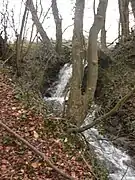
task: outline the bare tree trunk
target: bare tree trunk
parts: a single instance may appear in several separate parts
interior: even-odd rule
[[[131,4],[132,10],[134,17],[134,21],[135,19],[135,0],[130,0]]]
[[[97,40],[99,32],[102,29],[105,17],[108,0],[100,0],[96,15],[95,16],[93,25],[90,30],[89,34],[88,47],[87,57],[88,63],[88,79],[85,93],[83,96],[81,91],[82,79],[82,71],[83,63],[82,65],[83,55],[83,24],[84,4],[84,0],[76,0],[75,18],[74,23],[73,45],[72,53],[73,55],[73,71],[71,85],[69,101],[68,113],[69,117],[75,121],[77,125],[80,125],[84,120],[87,114],[89,106],[89,104],[91,105],[92,100],[93,100],[97,82],[98,72],[98,66],[97,45]]]
[[[104,18],[102,30],[101,28],[101,48],[105,51],[107,49],[106,42],[106,31],[105,27],[106,19],[106,8],[105,10],[105,14],[103,18]],[[108,5],[108,2],[107,3]],[[107,9],[107,6],[106,7]]]
[[[61,58],[60,57],[56,51],[55,50],[51,43],[50,39],[48,38],[47,34],[44,29],[42,25],[42,23],[40,23],[39,18],[38,18],[36,10],[33,3],[33,0],[28,0],[28,7],[32,15],[32,19],[37,29],[37,33],[38,31],[41,37],[41,40],[44,46],[44,57],[42,61],[43,61],[43,68],[42,66],[43,70],[42,77],[40,78],[39,87],[42,94],[44,93],[45,79],[46,76],[47,78],[47,73],[46,75],[47,69],[50,69],[54,67],[58,64],[63,63],[63,59]]]
[[[48,37],[41,23],[40,22],[38,17],[37,14],[36,10],[33,3],[33,0],[28,0],[27,3],[29,9],[32,15],[32,18],[36,26],[37,30],[39,33],[41,37],[44,44],[45,45],[47,46],[45,47],[54,53],[52,54],[56,54],[53,48],[49,38]]]
[[[56,0],[52,0],[52,10],[56,26],[56,52],[59,54],[61,54],[62,48],[62,18],[60,17],[58,9]]]
[[[74,27],[72,45],[72,51],[73,65],[73,69],[72,76],[70,93],[68,105],[68,113],[67,113],[71,119],[75,121],[78,125],[82,119],[82,99],[81,90],[82,76],[83,58],[84,55],[83,50],[83,46],[84,42],[83,37],[83,18],[84,12],[85,0],[76,0],[75,16],[74,23]]]
[[[28,9],[27,4],[28,0],[26,0],[26,4],[23,16],[21,26],[20,32],[18,36],[17,36],[16,51],[16,58],[17,72],[18,77],[19,76],[21,72],[20,73],[20,69],[19,65],[20,67],[21,55],[21,44],[23,32],[24,27],[27,14]]]
[[[99,32],[102,28],[104,24],[104,20],[105,18],[108,1],[109,0],[100,0],[99,3],[97,11],[97,14],[95,15],[94,22],[91,28],[89,33],[88,46],[88,54],[87,52],[88,58],[87,56],[88,64],[88,77],[85,101],[86,103],[86,107],[85,109],[87,110],[90,102],[90,106],[93,100],[95,91],[96,89],[98,74],[98,63],[97,46],[97,40]]]
[[[105,18],[104,20],[104,24],[102,29],[101,30],[101,48],[104,52],[107,48],[106,43],[106,36],[105,23]]]
[[[121,0],[117,1],[119,2],[119,10],[120,16],[121,30],[121,35],[122,35],[121,39],[122,43],[123,41],[124,43],[129,35],[129,11],[128,6],[129,4],[129,0]]]
[[[107,48],[106,43],[106,35],[105,24],[105,20],[104,23],[103,27],[101,31],[101,48],[104,52]]]

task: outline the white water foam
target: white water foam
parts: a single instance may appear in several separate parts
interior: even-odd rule
[[[126,166],[126,162],[131,162],[131,158],[124,152],[123,152],[117,148],[108,140],[101,135],[99,133],[97,129],[93,128],[90,129],[84,132],[84,134],[88,141],[95,149],[95,151],[100,160],[105,162],[109,172],[109,179],[114,180],[135,180],[135,172],[130,166],[129,168],[127,164]],[[87,116],[85,123],[86,124],[90,123],[92,116]]]
[[[61,70],[60,69],[59,76],[59,80],[57,85],[56,86],[56,90],[53,96],[56,97],[62,97],[63,95],[63,93],[67,85],[67,82],[68,84],[70,77],[71,79],[72,71],[72,65],[68,64],[65,64]]]
[[[64,91],[68,83],[70,78],[71,78],[72,72],[72,65],[71,65],[67,63],[67,65],[66,63],[60,71],[59,74],[58,82],[55,83],[56,85],[52,91],[53,92],[53,96],[51,97],[45,97],[43,98],[47,101],[57,101],[62,105],[64,101]]]

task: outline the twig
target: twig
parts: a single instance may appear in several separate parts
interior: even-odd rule
[[[14,136],[20,141],[22,142],[30,148],[33,152],[39,156],[45,161],[46,161],[46,163],[58,173],[67,179],[71,180],[75,180],[74,178],[68,175],[63,171],[54,165],[44,154],[45,153],[43,153],[37,149],[27,141],[15,132],[12,130],[6,125],[1,121],[0,120],[0,125]]]
[[[114,45],[114,42],[118,40],[120,37],[119,35],[118,37],[113,40],[114,41],[110,43],[107,47],[107,48],[111,46],[113,43]]]
[[[127,172],[129,167],[127,165],[127,168],[122,177],[121,180],[123,180],[126,175]]]
[[[131,91],[126,95],[119,101],[118,102],[109,112],[98,118],[94,120],[93,121],[93,122],[85,126],[78,128],[79,127],[75,128],[71,128],[67,131],[70,133],[80,133],[89,129],[93,127],[97,124],[101,122],[102,121],[103,121],[117,112],[122,105],[131,97],[134,92],[135,94],[135,86],[132,91]]]
[[[74,25],[75,24],[70,24],[72,25],[68,25],[64,30],[63,29],[62,36],[68,28]]]
[[[3,67],[15,54],[16,53],[12,53],[2,64]]]
[[[30,49],[38,34],[38,32],[36,33],[33,39],[32,41],[32,39],[35,22],[34,24],[33,22],[32,27],[32,28],[29,42],[28,47],[22,58],[23,59],[28,53]],[[50,6],[47,11],[43,18],[42,22],[41,23],[42,25],[49,12],[51,8],[51,6]],[[40,19],[40,18],[39,17],[39,19]]]

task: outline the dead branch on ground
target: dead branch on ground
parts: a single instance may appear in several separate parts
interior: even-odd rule
[[[64,177],[65,178],[71,180],[75,180],[74,178],[68,175],[63,171],[54,165],[44,154],[45,153],[43,153],[37,149],[27,141],[18,134],[12,130],[0,120],[0,126],[1,126],[5,129],[20,141],[22,142],[28,147],[37,155],[41,157],[46,163],[58,173]]]

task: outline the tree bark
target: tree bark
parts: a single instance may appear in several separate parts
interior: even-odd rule
[[[106,19],[106,8],[105,10],[105,14],[103,18],[104,18],[103,25],[103,26],[101,30],[101,47],[104,52],[107,48],[106,43],[106,31],[105,27]],[[108,2],[107,3],[108,5]],[[107,9],[107,6],[106,7]]]
[[[99,32],[103,27],[104,23],[108,1],[109,0],[100,0],[99,3],[97,11],[97,14],[95,15],[94,22],[91,28],[89,33],[88,46],[87,61],[88,59],[88,78],[86,90],[86,94],[85,101],[87,102],[86,105],[86,111],[88,108],[90,102],[90,106],[93,100],[95,91],[96,89],[98,74],[98,62],[97,45],[97,40]]]
[[[129,0],[120,0],[118,1],[119,3],[119,9],[120,17],[121,31],[121,41],[124,42],[125,42],[129,34],[129,10],[128,6],[129,4]]]
[[[121,24],[120,19],[119,17],[118,28],[118,35],[119,39],[118,37],[119,43],[121,39]]]
[[[105,22],[105,18],[104,20],[104,24],[102,29],[101,30],[101,49],[104,51],[106,51],[107,48],[106,43],[106,35]]]
[[[71,85],[69,101],[68,114],[70,118],[74,120],[77,125],[81,125],[84,120],[87,114],[89,107],[89,102],[91,106],[92,99],[93,100],[97,82],[98,72],[98,63],[97,46],[97,42],[98,34],[101,29],[103,26],[103,24],[105,17],[108,0],[100,0],[96,15],[95,16],[93,25],[90,30],[89,34],[88,47],[87,53],[88,69],[88,78],[87,83],[86,90],[84,95],[82,95],[81,86],[82,88],[83,62],[83,53],[84,49],[83,44],[83,23],[84,5],[84,1],[78,0],[76,2],[75,18],[74,23],[73,46],[72,52],[73,58],[73,69]]]
[[[85,0],[76,0],[75,16],[74,21],[74,27],[72,43],[72,53],[73,65],[72,76],[69,100],[68,103],[68,113],[69,117],[75,121],[75,123],[79,124],[83,117],[81,116],[83,115],[82,110],[82,101],[81,90],[82,76],[83,58],[84,53],[83,52],[83,46],[84,42],[83,37],[83,18],[84,12]]]
[[[57,1],[56,0],[52,0],[52,10],[56,26],[56,51],[60,56],[62,49],[62,18],[60,17],[57,5]]]

